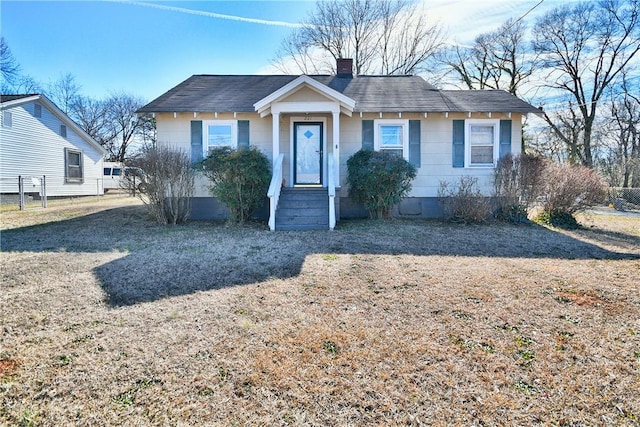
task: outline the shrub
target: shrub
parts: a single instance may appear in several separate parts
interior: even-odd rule
[[[438,191],[438,200],[443,213],[444,219],[452,222],[475,223],[484,222],[489,217],[491,210],[489,199],[482,194],[478,187],[478,179],[470,176],[461,176],[456,186],[441,180]]]
[[[544,160],[540,157],[523,154],[515,156],[508,154],[498,160],[497,166],[494,172],[494,194],[496,206],[496,215],[499,219],[514,222],[527,222],[528,210],[539,195],[541,191],[543,171],[545,166]]]
[[[212,149],[207,158],[202,161],[202,171],[212,182],[210,189],[213,196],[225,203],[231,213],[230,221],[242,224],[250,218],[253,213],[264,201],[271,178],[271,167],[268,158],[255,147],[236,150],[226,147]]]
[[[563,213],[571,215],[605,201],[607,197],[606,187],[601,177],[593,170],[584,166],[574,166],[548,163],[545,169],[545,183],[543,191],[544,200],[542,206],[542,211],[558,214]]]
[[[150,214],[157,222],[165,224],[179,224],[186,221],[191,211],[191,200],[194,190],[194,176],[189,157],[185,152],[173,150],[169,148],[145,147],[140,154],[134,161],[137,173],[129,174],[123,177],[126,187],[133,188],[134,181],[137,190],[136,194],[146,205]]]
[[[575,229],[580,227],[574,216],[568,213],[561,211],[555,210],[553,211],[543,211],[536,217],[536,221],[537,221],[543,224],[549,225],[560,228],[567,229]]]
[[[361,149],[347,160],[347,166],[348,172],[347,181],[350,186],[349,194],[354,202],[362,204],[367,210],[371,218],[389,218],[392,208],[400,202],[411,190],[411,182],[416,176],[416,168],[404,159],[394,154]]]

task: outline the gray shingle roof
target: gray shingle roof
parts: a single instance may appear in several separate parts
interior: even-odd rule
[[[527,103],[503,91],[445,91],[436,89],[419,76],[360,76],[353,78],[324,75],[311,75],[310,77],[356,101],[354,112],[511,112],[530,113],[539,111]],[[295,75],[194,75],[140,109],[138,113],[178,112],[255,112],[253,104],[299,77]]]

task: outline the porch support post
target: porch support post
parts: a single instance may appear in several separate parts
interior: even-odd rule
[[[275,168],[278,157],[280,153],[279,149],[280,144],[279,137],[280,133],[279,122],[280,112],[272,112],[272,157],[273,167]]]
[[[332,137],[333,145],[334,175],[335,183],[336,186],[340,187],[340,155],[339,151],[340,143],[339,139],[340,131],[340,111],[333,111],[332,113],[333,127],[332,125],[333,135],[333,139]]]

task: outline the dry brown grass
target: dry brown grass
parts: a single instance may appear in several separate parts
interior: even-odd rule
[[[454,226],[428,221],[344,222],[333,232],[268,232],[261,226],[238,228],[208,222],[179,227],[159,226],[146,221],[142,207],[128,198],[56,209],[2,213],[1,253],[0,424],[19,425],[636,425],[640,424],[640,219],[596,215],[580,217],[585,228],[569,232],[534,226]]]

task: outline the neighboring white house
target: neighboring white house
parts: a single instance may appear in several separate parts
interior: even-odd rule
[[[410,196],[398,208],[396,214],[401,216],[432,217],[442,215],[436,197],[440,181],[455,181],[464,174],[478,177],[482,191],[490,195],[493,172],[499,157],[507,153],[520,153],[522,120],[527,113],[540,113],[538,109],[504,91],[438,90],[418,76],[352,76],[350,59],[338,60],[337,75],[194,75],[140,109],[138,113],[153,113],[157,121],[157,144],[178,148],[190,153],[193,162],[199,161],[211,147],[226,145],[233,147],[256,146],[273,161],[275,176],[281,166],[282,177],[274,176],[273,183],[284,182],[285,194],[292,188],[302,192],[314,187],[327,189],[329,199],[336,190],[335,219],[362,215],[366,211],[350,202],[346,185],[347,159],[360,149],[387,150],[398,153],[418,168]],[[224,215],[210,196],[205,179],[199,179],[193,204],[193,218],[209,218]],[[275,225],[279,216],[284,214],[276,194],[271,200],[270,225],[272,229],[288,227]],[[297,209],[298,215],[304,215],[304,209]],[[330,212],[329,227],[333,225]]]
[[[98,195],[103,195],[103,158],[106,153],[104,149],[51,101],[46,96],[38,94],[27,95],[1,95],[0,134],[0,194],[18,194],[18,176],[27,177],[25,181],[25,193],[38,193],[40,189],[36,182],[44,176],[46,181],[46,193],[48,197]]]

